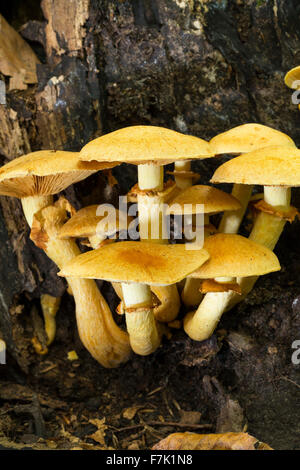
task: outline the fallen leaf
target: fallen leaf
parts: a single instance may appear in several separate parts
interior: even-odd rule
[[[136,406],[130,407],[124,410],[122,414],[123,418],[127,419],[128,420],[132,420],[135,416],[137,412],[143,408],[144,408],[143,406],[139,405],[140,406]]]
[[[155,450],[257,450],[273,450],[267,444],[261,443],[254,437],[246,433],[232,433],[232,432],[220,434],[199,434],[186,432],[184,433],[175,433],[170,435],[156,444],[152,449]]]
[[[105,440],[105,434],[108,427],[105,423],[105,418],[101,419],[102,420],[95,418],[97,419],[90,419],[89,422],[90,423],[97,427],[97,431],[94,433],[88,436],[90,438],[102,445],[106,445]]]
[[[235,432],[239,432],[243,431],[246,423],[243,410],[237,400],[234,400],[227,396],[225,402],[221,404],[220,411],[217,421],[216,430],[219,433],[225,433],[231,431]]]

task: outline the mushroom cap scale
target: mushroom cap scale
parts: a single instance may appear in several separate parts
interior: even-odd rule
[[[205,241],[204,247],[210,254],[210,259],[199,268],[188,276],[201,279],[211,279],[221,277],[243,277],[263,275],[272,272],[280,270],[280,264],[275,254],[270,250],[262,245],[256,243],[240,235],[232,234],[220,234],[209,236]]]
[[[295,144],[289,136],[275,129],[264,125],[253,123],[248,123],[233,128],[212,138],[210,142],[212,150],[216,155],[225,154],[236,154],[247,153],[264,147],[284,145],[295,147]]]
[[[84,146],[80,153],[80,157],[82,161],[115,162],[124,162],[138,165],[150,163],[160,165],[172,163],[178,160],[184,160],[208,158],[214,156],[210,148],[209,143],[197,137],[182,134],[172,130],[156,126],[129,126],[102,136],[95,139]]]
[[[214,183],[235,183],[252,185],[275,186],[292,186],[290,187],[300,186],[300,150],[296,148],[284,146],[273,146],[251,152],[232,159],[219,167],[215,172],[211,180]]]
[[[126,241],[104,246],[104,247],[80,255],[65,265],[59,274],[60,276],[99,279],[115,282],[142,283],[150,285],[164,285],[175,284],[186,277],[204,263],[209,257],[208,251],[201,249],[186,249],[185,245],[162,245],[145,242]]]
[[[63,190],[70,185],[82,180],[99,170],[113,167],[116,164],[104,163],[102,165],[84,164],[79,158],[79,153],[75,152],[48,150],[43,150],[24,155],[11,161],[0,168],[0,195],[12,196],[21,198],[29,196],[55,194]]]
[[[202,185],[194,185],[182,191],[174,198],[169,202],[169,206],[167,213],[179,215],[184,213],[185,215],[195,214],[199,212],[197,205],[203,205],[203,214],[212,214],[225,211],[237,210],[241,208],[241,204],[236,198],[229,194],[212,186]]]
[[[124,212],[115,209],[116,220],[114,220],[114,214],[109,211],[109,212],[101,216],[96,214],[99,205],[92,205],[81,209],[72,216],[61,228],[59,237],[60,239],[89,237],[97,234],[100,236],[109,236],[122,230],[127,230],[129,224],[133,219]],[[109,229],[110,225],[112,228],[115,224],[115,230],[111,231]],[[108,222],[109,227],[106,226]]]
[[[297,66],[287,72],[287,73],[284,80],[286,85],[290,88],[293,89],[300,89],[300,66]],[[297,82],[299,83],[294,83]]]

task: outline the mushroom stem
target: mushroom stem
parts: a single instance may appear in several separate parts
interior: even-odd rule
[[[264,212],[260,212],[257,217],[249,237],[249,239],[266,247],[273,251],[287,222],[285,219]],[[291,193],[291,188],[285,187],[271,187],[264,186],[264,201],[275,208],[279,208],[283,211],[287,211],[290,209]],[[237,282],[239,283],[242,290],[242,296],[236,295],[231,300],[228,310],[244,299],[250,292],[254,286],[259,276],[251,276],[253,277],[241,278],[237,278]]]
[[[224,213],[219,226],[218,230],[222,233],[231,233],[233,234],[238,233],[239,228],[245,214],[249,201],[251,197],[253,186],[249,185],[239,184],[234,184],[232,191],[232,195],[241,203],[241,208],[235,211],[228,211]]]
[[[53,196],[28,196],[21,199],[21,202],[25,218],[30,228],[32,227],[33,218],[35,213],[39,211],[39,210],[52,204],[53,202]]]
[[[187,278],[181,293],[181,298],[185,306],[189,307],[193,307],[199,304],[203,298],[203,294],[200,292],[201,280],[194,278]],[[204,225],[208,225],[210,223],[208,214],[204,214]],[[205,232],[205,227],[204,230],[204,237],[207,236]]]
[[[143,356],[148,355],[155,351],[160,346],[160,335],[158,331],[154,315],[153,316],[152,298],[150,287],[144,284],[129,284],[123,283],[122,287],[125,310],[127,330],[129,335],[131,347],[135,353]]]
[[[138,194],[139,229],[140,236],[141,240],[145,240],[154,243],[168,243],[168,237],[167,239],[166,229],[164,209],[164,203],[161,197],[156,195],[150,195]]]
[[[56,329],[56,325],[55,316],[60,304],[60,298],[55,298],[47,294],[41,296],[40,300],[41,306],[43,312],[44,320],[44,326],[46,334],[48,338],[47,344],[50,345],[53,341],[55,337]],[[22,206],[24,215],[29,226],[31,228],[32,226],[34,214],[45,207],[50,206],[53,202],[53,196],[51,195],[45,196],[37,195],[35,196],[28,196],[21,199]],[[57,309],[54,305],[50,313],[49,308],[48,301],[50,297],[53,299],[57,299]]]
[[[234,294],[233,290],[228,292],[208,293],[204,297],[196,312],[189,312],[184,319],[184,329],[190,338],[196,341],[202,341],[209,338],[214,331],[222,315]],[[226,278],[216,278],[216,281],[225,283],[232,282],[235,278],[230,277]]]
[[[175,176],[175,180],[177,187],[181,189],[185,189],[191,186],[192,186],[192,178],[186,178],[179,176],[181,175],[176,174]],[[180,160],[175,162],[174,167],[177,173],[178,172],[182,172],[191,171],[191,162],[190,160],[184,161],[180,161]]]
[[[190,307],[192,307],[198,305],[201,301],[204,295],[200,292],[201,280],[194,278],[186,278],[185,283],[181,294],[181,298],[185,306]]]
[[[146,240],[153,243],[168,243],[165,220],[164,207],[164,202],[161,196],[153,195],[146,195],[139,193],[138,198],[139,226],[140,236],[141,240]],[[176,285],[168,286],[152,286],[151,289],[158,298],[160,302],[159,306],[154,308],[153,312],[156,319],[166,323],[172,321],[177,317],[180,307],[180,299]],[[140,189],[159,190],[163,190],[163,166],[149,165],[138,165],[138,184]],[[150,181],[146,170],[150,171],[151,179]],[[156,181],[153,177],[154,173],[156,176]]]
[[[125,309],[126,324],[132,349],[138,354],[142,355],[146,355],[150,354],[156,350],[160,343],[160,336],[153,311],[150,287],[136,283],[130,284],[122,283],[122,291]],[[155,231],[156,241],[162,240],[163,235],[162,231],[163,213],[160,211],[162,203],[160,196],[142,194],[138,194],[139,228],[141,238],[151,242],[153,237],[152,228]],[[150,164],[138,165],[138,181],[139,189],[145,191],[161,191],[163,188],[163,167]],[[127,308],[133,308],[134,312],[129,312]]]
[[[109,368],[113,368],[128,360],[130,353],[130,348],[128,335],[117,326],[112,317],[111,312],[107,304],[94,281],[90,279],[70,278],[67,281],[73,292],[76,308],[76,317],[79,335],[83,344],[93,357],[103,366]],[[31,234],[31,238],[37,246],[44,250],[47,255],[60,269],[68,262],[80,254],[80,250],[73,239],[59,239],[59,231],[65,221],[66,213],[62,208],[52,205],[42,210],[35,215]]]
[[[47,294],[42,294],[40,301],[42,310],[44,318],[45,330],[47,337],[47,345],[49,346],[53,341],[55,337],[56,331],[56,324],[55,317],[60,305],[61,297],[54,297]]]
[[[164,186],[163,175],[163,167],[161,166],[150,164],[142,164],[138,166],[138,184],[140,190],[151,190],[162,191]]]

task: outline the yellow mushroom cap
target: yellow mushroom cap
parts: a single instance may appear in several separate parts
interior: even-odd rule
[[[162,285],[175,284],[186,277],[204,263],[209,257],[208,253],[205,249],[187,250],[184,245],[162,245],[145,242],[126,241],[104,246],[104,247],[80,255],[65,265],[59,274],[60,276],[99,279],[117,282],[127,282],[142,283],[150,285]]]
[[[21,198],[29,196],[55,194],[63,190],[70,185],[82,180],[99,170],[113,167],[115,164],[106,163],[96,166],[92,164],[84,164],[79,158],[79,153],[75,152],[48,150],[43,150],[24,155],[13,160],[0,168],[0,195],[12,196]]]
[[[204,279],[209,279],[221,277],[243,277],[263,275],[272,272],[280,270],[280,265],[277,257],[272,251],[262,245],[256,243],[242,236],[234,234],[221,234],[221,233],[209,237],[205,240],[204,247],[209,253],[210,257],[208,261],[195,271],[188,276],[189,277]]]
[[[293,89],[300,89],[300,66],[298,66],[287,72],[287,73],[284,80],[286,85],[290,88]]]
[[[214,156],[210,148],[210,144],[199,138],[193,136],[185,135],[175,131],[161,127],[153,126],[129,126],[102,136],[90,142],[84,146],[80,153],[80,158],[84,161],[96,161],[101,162],[105,161],[114,162],[124,162],[138,165],[141,164],[151,163],[159,165],[165,165],[180,160],[184,160],[208,158]]]
[[[233,196],[225,192],[211,186],[201,185],[194,185],[182,191],[173,199],[169,202],[169,206],[166,213],[173,214],[185,214],[187,215],[199,213],[210,214],[226,211],[238,210],[241,206],[240,202]],[[199,211],[199,207],[196,205],[203,205],[203,210]]]
[[[134,219],[123,212],[115,208],[113,212],[109,210],[102,215],[96,215],[99,205],[92,205],[81,209],[72,216],[61,228],[59,238],[59,239],[89,237],[95,235],[106,237],[122,230],[127,230],[129,223]]]
[[[251,152],[232,159],[219,167],[214,174],[211,180],[214,183],[225,183],[254,184],[268,186],[300,186],[300,150],[296,148],[284,146],[273,146]]]
[[[211,139],[210,143],[212,150],[216,155],[221,154],[239,154],[253,151],[264,147],[284,145],[295,147],[295,144],[289,136],[275,129],[264,125],[253,123],[249,123],[238,126],[218,135]]]

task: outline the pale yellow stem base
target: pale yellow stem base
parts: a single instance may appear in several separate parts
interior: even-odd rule
[[[189,307],[193,307],[197,305],[202,301],[203,295],[200,291],[201,283],[202,281],[198,279],[192,278],[187,278],[185,282],[185,284],[181,294],[181,298],[185,306]]]
[[[55,319],[57,311],[59,310],[61,299],[60,297],[54,297],[48,294],[42,294],[40,301],[42,310],[44,318],[45,330],[47,337],[47,345],[49,346],[53,341],[55,337],[56,331],[56,319]]]
[[[209,293],[205,295],[196,312],[189,312],[184,319],[184,329],[190,338],[196,341],[202,341],[208,339],[214,331],[221,317],[234,294],[234,292],[230,291],[229,292],[215,293]],[[234,278],[224,278],[221,282],[230,282]],[[220,278],[216,280],[220,282]]]
[[[125,310],[126,324],[131,346],[134,352],[139,355],[145,356],[151,354],[159,347],[161,339],[161,335],[159,334],[152,307],[152,296],[149,286],[142,284],[129,284],[123,283],[122,288]]]
[[[160,322],[164,323],[168,323],[174,320],[177,316],[180,309],[180,297],[178,293],[177,285],[171,285],[167,286],[151,286],[151,290],[157,297],[160,302],[160,305],[154,308],[154,315],[156,319]]]
[[[224,213],[219,226],[218,231],[222,233],[230,233],[234,234],[238,232],[240,226],[248,206],[249,201],[251,197],[253,186],[249,185],[238,184],[234,184],[232,191],[232,196],[239,200],[241,204],[241,208],[236,211],[227,211]]]
[[[201,282],[203,282],[199,279],[187,278],[181,293],[181,299],[185,306],[189,307],[193,307],[198,306],[201,301],[204,295],[200,293]],[[204,224],[204,240],[209,235],[207,230],[205,230],[205,226],[210,223],[209,214],[204,214],[203,222]],[[194,227],[196,224],[194,222]]]

